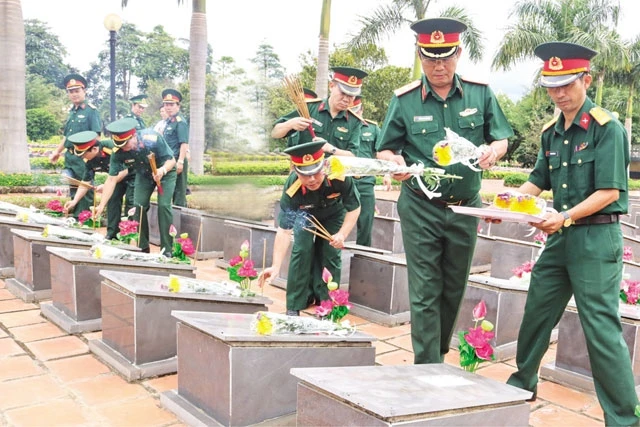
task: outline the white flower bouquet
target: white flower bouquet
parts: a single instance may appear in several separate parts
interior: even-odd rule
[[[2,201],[0,201],[0,211],[2,211],[11,214],[16,214],[20,212],[30,211],[28,210],[30,209],[20,206],[10,203]]]
[[[460,136],[449,128],[445,128],[446,135],[444,140],[438,142],[433,149],[433,158],[435,162],[442,166],[447,166],[457,163],[461,163],[467,166],[474,171],[481,171],[481,169],[477,168],[478,158],[482,156],[486,151],[492,149],[487,145],[477,146],[463,137]]]
[[[169,292],[178,293],[200,293],[218,295],[233,296],[238,297],[242,295],[242,290],[236,285],[225,282],[220,283],[216,282],[206,281],[176,276],[171,274],[169,277],[167,288]]]
[[[171,263],[171,259],[161,254],[156,254],[136,252],[126,250],[117,248],[108,244],[97,244],[91,247],[90,252],[92,257],[97,259],[122,260],[141,261],[146,262],[167,263]]]
[[[75,219],[71,217],[67,218],[59,218],[50,216],[43,213],[38,212],[31,210],[25,210],[17,212],[15,219],[20,222],[26,223],[43,224],[49,224],[56,225],[64,227],[67,226],[71,226],[75,223]]]
[[[55,237],[61,239],[65,239],[72,240],[95,243],[100,243],[105,240],[103,235],[96,233],[88,234],[80,231],[58,226],[50,224],[47,224],[44,228],[42,234],[43,237]]]
[[[256,314],[255,320],[251,324],[251,330],[261,335],[289,335],[312,334],[339,335],[343,336],[355,333],[355,327],[351,326],[347,320],[339,323],[328,320],[320,320],[315,318],[309,317],[289,316],[282,314],[261,311]]]

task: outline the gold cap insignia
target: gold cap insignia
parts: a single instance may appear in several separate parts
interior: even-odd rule
[[[70,79],[68,85],[72,85],[76,84],[76,80],[74,79]]]
[[[303,157],[303,161],[304,163],[308,163],[314,161],[313,155],[309,154],[305,154]]]
[[[549,69],[556,71],[564,69],[563,68],[562,60],[558,57],[551,57],[549,60]]]
[[[352,75],[348,77],[347,83],[355,85],[355,83],[356,85],[358,80],[357,77]]]
[[[430,42],[434,44],[439,44],[444,43],[444,35],[442,31],[433,31],[430,38]]]

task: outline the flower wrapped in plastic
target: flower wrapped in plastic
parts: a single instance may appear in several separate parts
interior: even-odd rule
[[[441,166],[447,166],[459,163],[467,166],[474,171],[482,171],[476,167],[479,158],[486,152],[492,148],[487,145],[477,146],[463,137],[461,137],[455,132],[450,129],[445,127],[445,139],[436,143],[433,149],[433,158],[436,163]]]
[[[459,331],[459,338],[460,366],[466,371],[471,372],[475,372],[481,362],[495,360],[494,350],[490,343],[494,336],[493,332],[494,327],[492,323],[484,319],[486,315],[486,305],[482,299],[474,308],[472,312],[474,322],[474,326],[467,331]],[[480,326],[477,325],[480,321]]]
[[[495,208],[534,215],[539,215],[545,211],[547,207],[547,204],[545,200],[539,197],[528,194],[524,194],[517,191],[509,190],[498,194],[494,197],[493,204]]]
[[[78,241],[94,243],[100,243],[104,241],[104,236],[98,233],[89,234],[79,231],[67,228],[49,224],[44,227],[42,234],[43,237],[53,237],[61,239],[65,239]]]
[[[356,330],[346,321],[340,323],[308,317],[293,316],[289,316],[282,314],[261,311],[257,313],[255,318],[251,325],[251,330],[260,335],[289,335],[312,334],[339,335],[343,336],[353,334]]]
[[[90,252],[92,257],[96,259],[111,260],[124,260],[148,262],[162,263],[163,264],[175,262],[160,253],[156,254],[149,253],[135,252],[117,248],[111,245],[103,244],[98,244],[91,247]]]
[[[430,198],[439,197],[441,194],[436,192],[440,185],[441,179],[460,179],[461,177],[454,175],[446,174],[444,170],[436,168],[425,168],[423,164],[416,164],[409,166],[403,166],[387,160],[373,159],[345,156],[332,156],[328,159],[326,171],[329,179],[339,179],[349,176],[374,176],[390,174],[411,174],[423,192]]]
[[[200,293],[218,295],[239,297],[242,293],[238,286],[224,282],[221,283],[181,277],[171,274],[166,288],[169,292],[176,293]]]
[[[6,202],[2,201],[0,201],[0,211],[2,211],[11,214],[16,214],[20,212],[28,212],[30,209],[21,206]]]
[[[52,217],[43,213],[37,212],[34,210],[27,210],[25,211],[21,211],[17,213],[15,219],[20,222],[26,223],[43,224],[49,224],[61,226],[72,226],[76,222],[74,218],[70,217],[66,218],[60,218]]]

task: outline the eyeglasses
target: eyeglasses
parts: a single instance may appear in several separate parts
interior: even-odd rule
[[[453,63],[456,58],[457,60],[457,56],[456,54],[449,56],[445,58],[433,58],[425,56],[421,54],[420,56],[423,61],[427,64],[431,66],[434,66],[442,64],[443,65],[448,65]]]

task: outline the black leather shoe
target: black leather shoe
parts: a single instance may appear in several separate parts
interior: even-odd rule
[[[144,248],[140,250],[143,253],[150,253],[150,248],[148,247],[146,248]]]
[[[299,316],[299,310],[287,310],[286,313],[287,316]]]
[[[535,402],[537,399],[537,390],[534,390],[533,393],[532,397],[528,399],[525,399],[526,402]]]

